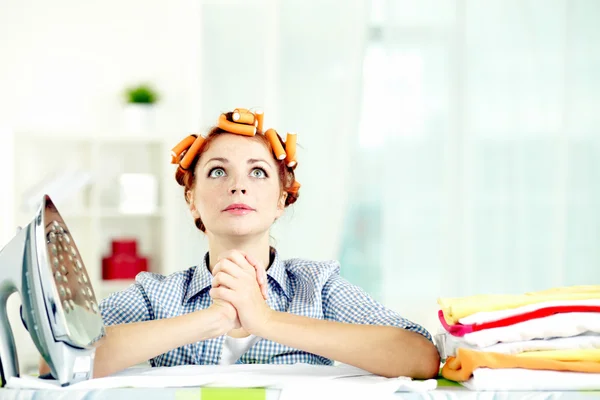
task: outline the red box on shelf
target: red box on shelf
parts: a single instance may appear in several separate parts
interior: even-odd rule
[[[137,254],[137,241],[134,239],[116,239],[111,241],[111,246],[112,254],[102,258],[102,276],[104,280],[132,280],[140,272],[148,271],[148,259]]]

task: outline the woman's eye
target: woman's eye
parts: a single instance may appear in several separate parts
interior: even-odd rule
[[[266,178],[267,176],[266,172],[261,168],[254,168],[251,173],[252,177],[259,178]]]
[[[225,176],[225,171],[221,168],[213,168],[209,173],[209,177],[216,178],[217,178]]]

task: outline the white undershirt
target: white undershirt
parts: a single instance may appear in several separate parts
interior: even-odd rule
[[[245,353],[258,341],[259,337],[254,335],[250,335],[243,338],[234,338],[230,336],[225,336],[224,344],[223,345],[221,358],[218,365],[229,365],[233,364]]]

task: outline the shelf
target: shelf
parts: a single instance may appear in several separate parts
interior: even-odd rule
[[[42,130],[38,131],[29,130],[16,132],[12,153],[22,155],[13,160],[15,200],[12,212],[16,224],[23,226],[32,221],[38,209],[29,209],[29,198],[44,190],[56,194],[53,199],[61,215],[72,234],[95,289],[99,300],[117,291],[126,290],[135,280],[102,280],[102,258],[111,251],[111,241],[116,238],[134,238],[138,244],[138,253],[149,259],[149,268],[154,272],[163,273],[162,268],[167,265],[168,221],[173,216],[166,208],[169,196],[164,192],[166,188],[163,178],[170,142],[167,138],[173,134],[150,132],[143,134],[131,134],[122,130],[98,129],[79,131],[70,128],[63,131]],[[137,204],[134,197],[124,195],[119,178],[122,174],[137,174],[151,175],[156,178],[156,187],[152,189],[152,199],[144,195]],[[80,190],[71,190],[67,193],[61,184],[50,184],[67,172],[84,171],[92,174],[92,180]],[[155,205],[144,209],[152,212],[123,212],[119,205],[139,204],[142,211],[142,202]],[[74,188],[79,186],[65,178]]]

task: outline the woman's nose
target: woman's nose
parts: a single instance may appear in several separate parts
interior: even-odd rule
[[[246,194],[247,186],[247,182],[245,181],[246,177],[242,174],[238,174],[240,175],[233,175],[231,176],[230,187],[230,192],[232,195],[237,193],[240,192],[245,195]]]

